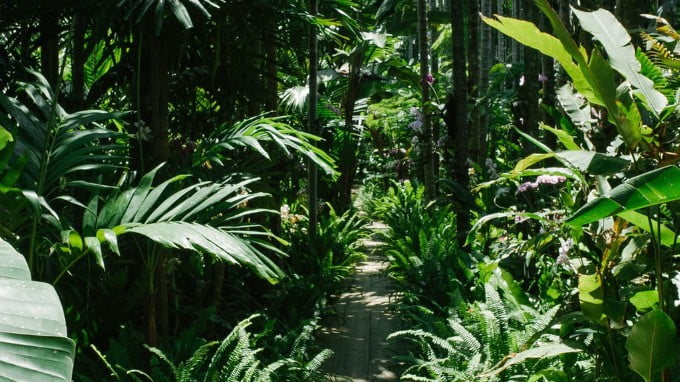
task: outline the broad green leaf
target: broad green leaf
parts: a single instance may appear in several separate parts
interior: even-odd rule
[[[629,179],[609,192],[604,196],[594,199],[582,207],[565,222],[572,226],[580,226],[623,212],[653,206],[680,199],[680,169],[674,166],[666,166]]]
[[[22,255],[4,241],[0,239],[0,380],[11,381],[70,382],[72,373],[75,351],[75,343],[66,336],[66,324],[61,304],[53,287],[48,284],[30,280],[30,272]]]
[[[652,233],[652,232],[656,235],[660,235],[660,243],[667,247],[672,247],[676,240],[676,233],[664,224],[662,224],[656,220],[636,211],[629,210],[617,213],[617,216],[629,222],[647,232]]]
[[[556,155],[565,160],[575,167],[582,171],[592,175],[611,175],[625,170],[631,163],[627,160],[622,158],[610,156],[592,151],[580,150],[572,150],[568,151],[557,152]]]
[[[668,102],[665,96],[655,89],[652,81],[640,73],[641,65],[635,55],[635,50],[631,42],[631,37],[612,13],[604,9],[588,12],[573,8],[572,11],[579,20],[582,28],[590,33],[600,42],[607,53],[609,64],[622,75],[641,93],[653,112],[658,115]]]
[[[598,274],[593,274],[591,275],[580,275],[578,284],[579,298],[581,309],[585,317],[599,323],[601,323],[604,317],[603,298],[603,292],[601,279]]]
[[[678,357],[677,352],[676,327],[673,321],[667,314],[660,310],[653,310],[640,318],[635,324],[631,330],[625,345],[628,352],[628,357],[630,361],[630,368],[638,374],[647,382],[653,381],[655,376],[664,369],[672,365]]]
[[[630,302],[638,311],[642,312],[646,312],[652,309],[657,306],[659,301],[658,294],[656,290],[645,290],[637,292],[630,298]]]

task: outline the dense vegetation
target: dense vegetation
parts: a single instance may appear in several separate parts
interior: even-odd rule
[[[0,1],[0,379],[61,381],[280,381],[334,380],[323,368],[331,353],[315,344],[313,335],[359,260],[368,220],[381,220],[389,226],[384,253],[404,329],[391,335],[403,381],[673,381],[680,375],[676,324],[680,321],[680,269],[676,253],[680,228],[680,141],[680,39],[677,1],[423,0],[119,0]]]

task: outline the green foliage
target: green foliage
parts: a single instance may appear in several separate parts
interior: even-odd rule
[[[647,382],[653,381],[655,376],[663,370],[677,362],[677,358],[672,349],[676,348],[678,344],[676,336],[676,327],[672,319],[666,314],[659,310],[653,310],[640,318],[632,328],[625,345],[630,357],[630,368],[640,375]]]
[[[263,382],[284,380],[288,381],[313,382],[330,381],[331,377],[322,372],[320,368],[332,355],[331,350],[325,349],[312,356],[308,356],[308,347],[312,339],[312,332],[316,325],[316,321],[306,324],[294,337],[290,334],[278,340],[283,343],[276,346],[288,347],[288,354],[274,354],[278,359],[270,362],[266,362],[266,349],[258,344],[266,336],[272,335],[266,330],[260,333],[253,333],[251,327],[258,316],[257,314],[239,322],[223,340],[209,342],[197,348],[188,359],[175,363],[168,355],[158,348],[146,347],[159,362],[157,367],[148,372],[135,369],[127,370],[121,365],[111,365],[105,356],[94,349],[117,381],[163,381],[186,382],[200,381],[219,382]]]
[[[16,381],[71,381],[75,352],[75,343],[66,335],[66,324],[61,303],[54,289],[51,285],[31,280],[29,268],[23,256],[4,240],[0,239],[0,350],[3,360],[0,364],[0,379]]]
[[[273,144],[276,149],[286,156],[290,156],[294,153],[309,160],[320,168],[327,175],[336,176],[334,160],[314,144],[322,139],[314,135],[297,130],[285,122],[283,117],[267,117],[263,115],[258,115],[238,122],[234,124],[222,124],[203,140],[197,149],[193,159],[193,165],[197,168],[207,163],[223,167],[228,164],[224,162],[234,161],[233,155],[240,148],[246,148],[257,153],[269,161],[274,160],[271,151],[266,148],[267,143]],[[237,166],[233,165],[229,172],[244,171],[255,161],[238,158]]]
[[[337,296],[346,288],[345,279],[353,272],[355,263],[365,259],[362,249],[362,239],[368,236],[367,221],[355,211],[349,210],[339,216],[329,204],[327,216],[321,217],[315,238],[310,238],[307,229],[308,221],[304,215],[295,214],[295,205],[292,210],[286,210],[282,216],[283,226],[287,231],[284,238],[291,243],[287,251],[288,257],[284,268],[289,277],[283,280],[271,297],[272,309],[281,313],[280,319],[290,325],[305,317],[309,317],[316,311],[321,310],[329,297]]]
[[[413,186],[408,180],[402,185],[395,183],[385,196],[374,202],[374,214],[390,228],[387,234],[388,244],[384,249],[384,254],[390,263],[387,271],[397,290],[403,293],[404,303],[418,303],[436,311],[445,311],[453,301],[453,296],[459,288],[472,280],[471,257],[459,248],[456,237],[456,223],[455,214],[446,206],[440,207],[432,203],[427,203],[424,197],[424,186]]]
[[[423,330],[406,330],[393,333],[388,338],[393,341],[402,338],[408,339],[418,345],[417,349],[403,360],[410,365],[401,376],[401,380],[422,381],[467,381],[471,380],[488,381],[498,381],[515,380],[523,376],[539,374],[551,369],[563,367],[569,372],[571,365],[561,362],[566,360],[565,355],[581,351],[562,343],[548,332],[560,307],[555,307],[542,314],[526,305],[512,307],[505,302],[492,284],[485,284],[485,302],[477,302],[465,310],[461,311],[461,317],[451,317],[444,332],[445,337]]]

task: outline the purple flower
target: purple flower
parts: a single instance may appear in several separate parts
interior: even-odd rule
[[[539,184],[557,185],[566,181],[566,177],[562,176],[552,175],[541,175],[537,177],[536,183]]]
[[[542,73],[539,73],[538,77],[538,81],[542,83],[543,83],[547,82],[548,78],[547,76]]]
[[[408,125],[408,127],[415,131],[419,132],[422,126],[422,122],[419,120],[415,120]]]
[[[516,192],[516,193],[520,193],[524,192],[538,188],[538,183],[532,182],[525,182],[519,186]]]
[[[427,74],[425,77],[425,81],[429,84],[433,84],[435,80],[432,74]]]
[[[559,240],[561,241],[561,245],[558,251],[558,256],[556,260],[558,264],[564,264],[568,263],[568,254],[571,249],[573,246],[573,240],[570,238],[566,240]]]

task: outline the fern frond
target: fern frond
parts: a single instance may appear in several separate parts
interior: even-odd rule
[[[144,346],[154,355],[160,360],[168,366],[172,373],[172,376],[175,381],[178,381],[178,377],[177,368],[173,362],[159,349],[154,347],[150,347],[146,345]]]
[[[479,354],[482,350],[482,345],[479,341],[473,334],[457,321],[453,319],[449,319],[449,325],[457,334],[461,344],[465,347],[461,350],[469,355],[472,354]]]
[[[189,359],[181,363],[178,367],[177,381],[182,382],[189,382],[193,381],[198,377],[193,374],[207,361],[208,356],[214,347],[220,343],[216,341],[212,341],[199,347],[192,355]]]
[[[531,324],[527,327],[526,332],[527,336],[527,340],[522,343],[519,350],[524,350],[531,346],[540,336],[546,330],[550,327],[554,320],[561,307],[560,305],[557,305],[552,308],[546,312],[534,318]]]
[[[650,35],[642,31],[641,35],[643,39],[649,46],[647,54],[648,54],[651,61],[662,68],[674,70],[680,70],[680,59],[675,56],[666,46]]]
[[[254,315],[240,322],[220,344],[220,345],[211,359],[206,373],[203,382],[211,382],[216,380],[216,377],[219,373],[220,366],[224,365],[223,361],[226,356],[228,359],[227,364],[235,362],[233,359],[234,352],[227,356],[227,351],[234,342],[237,342],[236,349],[241,343],[241,348],[243,348],[243,339],[246,328],[252,324],[252,320],[259,315]]]

